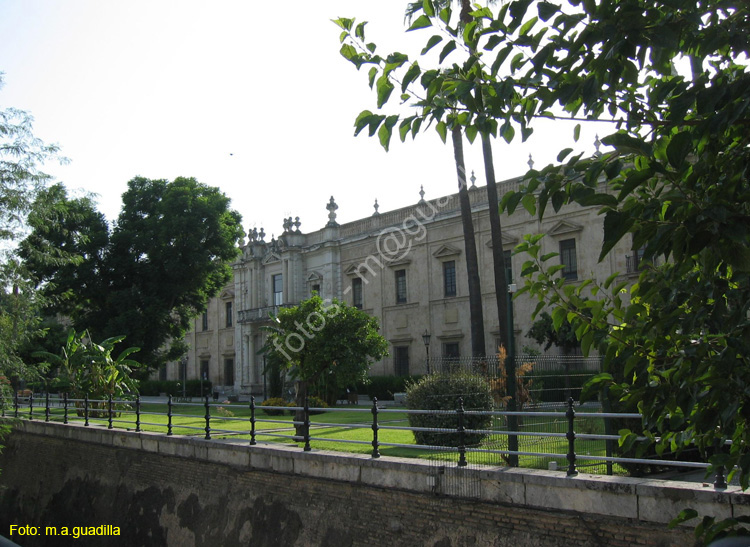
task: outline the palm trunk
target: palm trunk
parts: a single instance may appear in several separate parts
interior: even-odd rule
[[[472,357],[478,358],[484,357],[486,352],[481,289],[477,253],[470,201],[466,182],[463,150],[462,131],[460,126],[456,125],[452,130],[452,138],[454,150],[454,155],[459,185],[459,197],[466,255],[466,260],[468,277],[471,335]]]
[[[502,229],[499,212],[499,204],[490,137],[489,132],[482,132],[481,136],[489,206],[489,216],[491,233],[495,288],[499,327],[501,341],[507,350],[505,363],[506,379],[506,394],[510,397],[506,406],[507,410],[512,411],[517,410],[517,389],[513,325],[508,322],[508,310],[509,304],[508,285],[502,240]],[[508,435],[508,447],[510,451],[518,451],[518,437],[514,435]],[[510,431],[518,431],[518,418],[514,416],[508,416],[508,427]],[[518,466],[518,456],[511,454],[508,460],[511,466]]]

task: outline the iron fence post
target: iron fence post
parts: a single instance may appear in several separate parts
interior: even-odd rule
[[[467,466],[466,454],[465,439],[464,414],[464,404],[463,399],[461,396],[458,400],[457,419],[457,430],[459,437],[459,457],[458,466],[461,467]]]
[[[380,458],[379,446],[378,433],[379,429],[378,422],[378,415],[377,398],[373,396],[373,406],[371,410],[373,417],[372,427],[373,435],[372,448],[373,446],[372,455],[373,458]]]
[[[33,420],[33,391],[32,391],[29,396],[29,419],[32,420]]]
[[[172,435],[172,415],[173,417],[172,408],[172,397],[170,393],[168,396],[168,401],[167,403],[168,407],[168,411],[167,415],[168,419],[167,429],[168,429],[167,433],[168,437]]]
[[[574,401],[572,397],[568,397],[568,409],[566,413],[566,416],[568,420],[568,431],[566,435],[568,442],[568,450],[567,459],[569,463],[567,472],[567,476],[575,476],[579,473],[576,469],[575,438],[574,424],[575,412],[573,405],[574,405]]]
[[[46,392],[45,397],[45,422],[49,422],[50,420],[50,409],[49,394],[50,393]]]
[[[140,426],[141,425],[140,418],[140,410],[141,402],[139,393],[136,397],[136,427],[135,431],[140,433],[141,429]]]
[[[19,406],[18,393],[17,390],[14,396],[14,417],[17,418],[19,417]]]
[[[68,395],[66,391],[63,395],[64,416],[63,422],[64,424],[68,424]]]
[[[111,392],[108,396],[108,429],[112,429],[113,427],[113,400]]]
[[[256,411],[255,402],[255,397],[251,395],[250,406],[250,412],[251,432],[251,436],[250,445],[256,445],[256,424],[255,409]]]
[[[305,387],[304,405],[303,409],[304,419],[304,439],[305,443],[304,447],[304,451],[311,451],[310,440],[310,428],[309,411],[307,390]]]
[[[1,416],[4,418],[6,416],[5,405],[5,397],[0,391],[0,408]]]
[[[207,394],[205,397],[205,424],[206,422],[205,429],[206,433],[205,437],[206,441],[211,439],[210,431],[210,410],[209,397]]]
[[[84,396],[84,413],[85,421],[84,425],[89,427],[89,403],[88,394],[87,392]]]
[[[725,476],[725,470],[724,466],[719,465],[721,466],[717,466],[716,471],[714,485],[714,489],[726,489],[728,485],[727,484]]]

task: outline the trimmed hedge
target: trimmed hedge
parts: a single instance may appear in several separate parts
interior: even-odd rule
[[[459,398],[463,398],[464,410],[489,411],[493,410],[493,399],[489,383],[481,376],[467,372],[457,372],[446,374],[436,374],[423,377],[418,381],[407,386],[407,408],[415,410],[457,410]],[[411,427],[427,428],[458,429],[458,419],[455,413],[449,414],[409,414],[409,422]],[[458,433],[452,433],[425,431],[413,431],[416,443],[422,445],[456,447],[460,445],[460,437]],[[484,415],[464,415],[464,425],[465,429],[488,429],[492,422],[492,417]],[[464,437],[464,446],[478,445],[487,435],[479,433],[466,433]]]
[[[531,380],[530,394],[533,402],[537,403],[544,402],[558,402],[563,403],[567,402],[567,389],[570,389],[570,396],[577,401],[580,397],[582,386],[598,373],[597,371],[585,370],[571,370],[568,372],[562,369],[560,370],[534,370],[525,376],[525,379]],[[566,387],[566,374],[568,375]]]

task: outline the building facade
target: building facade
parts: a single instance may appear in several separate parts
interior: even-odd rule
[[[265,233],[253,229],[241,244],[241,256],[233,265],[234,279],[194,322],[194,328],[186,335],[190,349],[185,361],[167,365],[168,379],[207,378],[224,393],[242,395],[264,393],[264,358],[262,354],[270,314],[282,306],[294,305],[317,292],[324,300],[335,298],[358,307],[379,319],[383,336],[390,342],[389,356],[374,364],[370,374],[425,374],[428,350],[431,357],[470,356],[471,350],[467,273],[458,194],[427,201],[422,190],[415,205],[383,213],[375,211],[372,216],[341,225],[336,222],[336,205],[333,196],[328,203],[329,221],[322,229],[307,233],[300,232],[300,220],[284,219],[282,236],[265,242]],[[511,254],[525,234],[543,234],[542,253],[557,252],[564,267],[561,273],[571,283],[590,277],[602,281],[616,271],[627,277],[637,275],[637,256],[625,240],[601,262],[597,262],[603,235],[603,218],[597,214],[599,208],[568,205],[541,221],[521,207],[511,215],[502,213],[503,243],[509,280],[520,283],[521,266],[528,256]],[[479,261],[487,354],[495,354],[500,333],[494,289],[492,251],[486,187],[472,186],[469,191]],[[527,335],[536,302],[524,294],[513,302],[513,329],[517,348],[536,345]],[[520,178],[497,184],[499,195],[520,188]],[[430,334],[428,348],[424,341],[423,334]]]

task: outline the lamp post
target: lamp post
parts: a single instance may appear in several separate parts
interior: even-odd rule
[[[423,341],[426,349],[426,370],[428,376],[431,372],[430,370],[429,351],[429,347],[431,336],[426,329],[425,332],[422,336]]]

